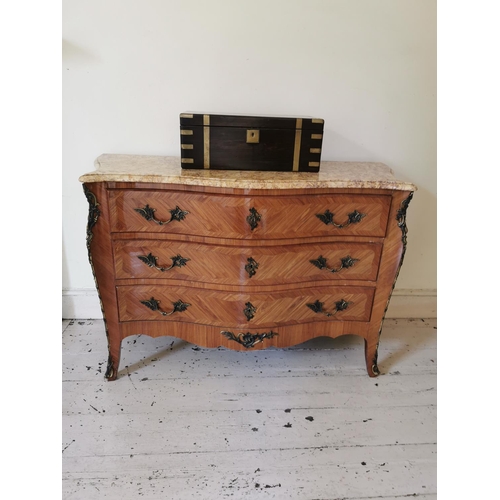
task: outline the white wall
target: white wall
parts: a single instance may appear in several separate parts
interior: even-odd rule
[[[78,177],[93,169],[94,158],[103,153],[179,155],[179,113],[188,110],[215,112],[290,115],[312,115],[326,119],[322,160],[384,161],[400,177],[419,186],[408,212],[409,246],[396,289],[433,295],[436,282],[436,0],[189,0],[64,0],[63,11],[63,288],[69,297],[94,286],[85,246],[85,228],[88,207]]]

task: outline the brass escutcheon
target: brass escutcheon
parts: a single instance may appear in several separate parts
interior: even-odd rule
[[[249,143],[259,143],[259,130],[247,130],[246,138],[246,142]]]

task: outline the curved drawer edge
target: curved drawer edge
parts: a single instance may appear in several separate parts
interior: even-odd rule
[[[356,335],[366,339],[368,334],[369,322],[317,322],[275,327],[270,329],[262,328],[236,329],[229,326],[221,327],[202,325],[196,325],[179,322],[148,321],[120,322],[122,338],[126,338],[135,335],[146,335],[154,338],[166,336],[171,336],[175,331],[175,337],[200,347],[209,348],[217,348],[221,347],[239,351],[245,351],[265,349],[270,347],[283,348],[295,346],[317,337],[329,337],[334,338],[344,335]],[[231,331],[236,334],[247,333],[257,335],[271,331],[278,334],[248,348],[229,339],[220,332]]]

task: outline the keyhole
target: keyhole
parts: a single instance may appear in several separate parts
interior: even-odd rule
[[[259,131],[257,130],[247,130],[246,135],[246,141],[249,143],[258,143],[259,141]]]

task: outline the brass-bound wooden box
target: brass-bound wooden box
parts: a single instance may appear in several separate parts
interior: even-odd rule
[[[319,172],[323,134],[324,120],[307,117],[273,117],[209,114],[184,113],[180,115],[181,167],[187,169],[212,169],[235,170]]]

